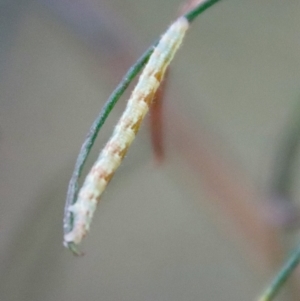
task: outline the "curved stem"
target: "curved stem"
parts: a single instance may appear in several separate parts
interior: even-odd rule
[[[78,182],[82,172],[83,167],[100,130],[105,121],[115,105],[129,85],[146,64],[153,51],[153,50],[157,43],[156,41],[138,60],[128,71],[107,101],[96,119],[93,123],[86,137],[78,155],[71,179],[69,183],[66,202],[64,216],[64,232],[65,234],[71,231],[73,227],[73,213],[68,210],[70,206],[76,202],[78,191]],[[211,6],[221,0],[203,0],[193,9],[188,12],[184,16],[190,23],[199,15]],[[70,248],[73,246],[67,246]]]
[[[81,175],[83,167],[86,161],[92,147],[97,137],[99,131],[117,102],[135,77],[141,70],[148,60],[153,51],[153,47],[150,47],[139,59],[128,71],[111,95],[101,110],[95,121],[93,123],[82,145],[78,156],[76,162],[72,176],[69,183],[65,208],[64,221],[64,232],[67,233],[72,229],[73,225],[73,217],[72,213],[67,210],[69,206],[75,203],[77,195],[78,189],[78,181]]]

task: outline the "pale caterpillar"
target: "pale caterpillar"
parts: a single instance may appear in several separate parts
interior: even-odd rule
[[[107,143],[86,178],[82,187],[79,192],[77,200],[74,204],[69,206],[68,209],[73,215],[73,226],[72,230],[64,235],[64,245],[74,250],[74,246],[79,244],[89,230],[92,218],[101,196],[112,176],[120,164],[139,129],[140,125],[150,106],[154,95],[158,88],[164,76],[166,69],[177,51],[189,26],[188,20],[184,17],[180,17],[169,28],[161,38],[154,50],[140,77],[138,82],[130,97],[126,108],[115,128],[112,136]]]

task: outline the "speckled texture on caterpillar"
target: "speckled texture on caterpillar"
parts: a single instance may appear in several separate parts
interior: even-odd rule
[[[170,27],[160,40],[143,71],[135,88],[132,93],[124,112],[115,128],[112,136],[105,146],[91,170],[87,176],[83,185],[78,195],[77,201],[69,207],[69,211],[73,213],[74,220],[73,229],[65,235],[64,242],[67,247],[69,243],[79,244],[89,230],[92,218],[102,194],[114,173],[119,166],[140,127],[141,122],[148,111],[154,95],[157,90],[167,68],[170,62],[173,58],[182,41],[189,24],[185,18],[181,17],[174,23]]]

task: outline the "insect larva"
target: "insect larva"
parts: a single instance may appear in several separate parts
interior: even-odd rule
[[[115,128],[113,134],[102,151],[86,178],[82,187],[79,192],[77,201],[67,209],[73,214],[73,227],[71,231],[64,236],[64,244],[69,247],[79,244],[89,230],[92,218],[101,195],[124,157],[136,134],[144,117],[148,111],[149,107],[163,77],[167,67],[178,49],[189,26],[188,20],[182,16],[174,23],[170,27],[162,37],[153,52],[139,79],[139,80],[131,95],[126,108]]]

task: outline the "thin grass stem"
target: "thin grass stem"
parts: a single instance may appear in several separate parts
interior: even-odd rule
[[[282,268],[277,274],[274,278],[273,280],[258,299],[258,301],[269,301],[274,300],[275,296],[277,295],[279,291],[286,282],[298,265],[300,261],[300,244],[292,253]]]
[[[78,182],[82,172],[83,167],[85,163],[93,145],[97,137],[99,131],[105,122],[110,113],[118,101],[132,81],[141,70],[147,62],[154,49],[154,46],[152,46],[144,53],[134,65],[130,68],[104,105],[99,114],[93,123],[82,145],[78,156],[76,162],[72,176],[69,183],[67,195],[67,199],[65,207],[64,224],[64,233],[68,233],[72,229],[73,225],[73,214],[68,210],[69,206],[75,203],[77,197],[78,189]]]
[[[100,113],[92,125],[86,137],[78,155],[72,176],[69,183],[65,208],[64,217],[64,234],[66,234],[72,230],[74,222],[74,218],[73,214],[69,209],[76,201],[78,193],[78,184],[83,168],[91,149],[97,137],[98,133],[101,128],[115,105],[126,90],[129,85],[146,64],[154,49],[158,42],[155,42],[138,60],[128,71],[111,95],[103,107]],[[193,9],[188,12],[184,16],[188,21],[190,23],[199,15],[214,4],[221,0],[205,0],[200,3]],[[69,248],[74,250],[74,246],[69,245]]]
[[[214,4],[220,1],[221,0],[203,0],[205,1],[201,1],[196,7],[185,14],[184,16],[189,22],[190,23],[203,12]]]

